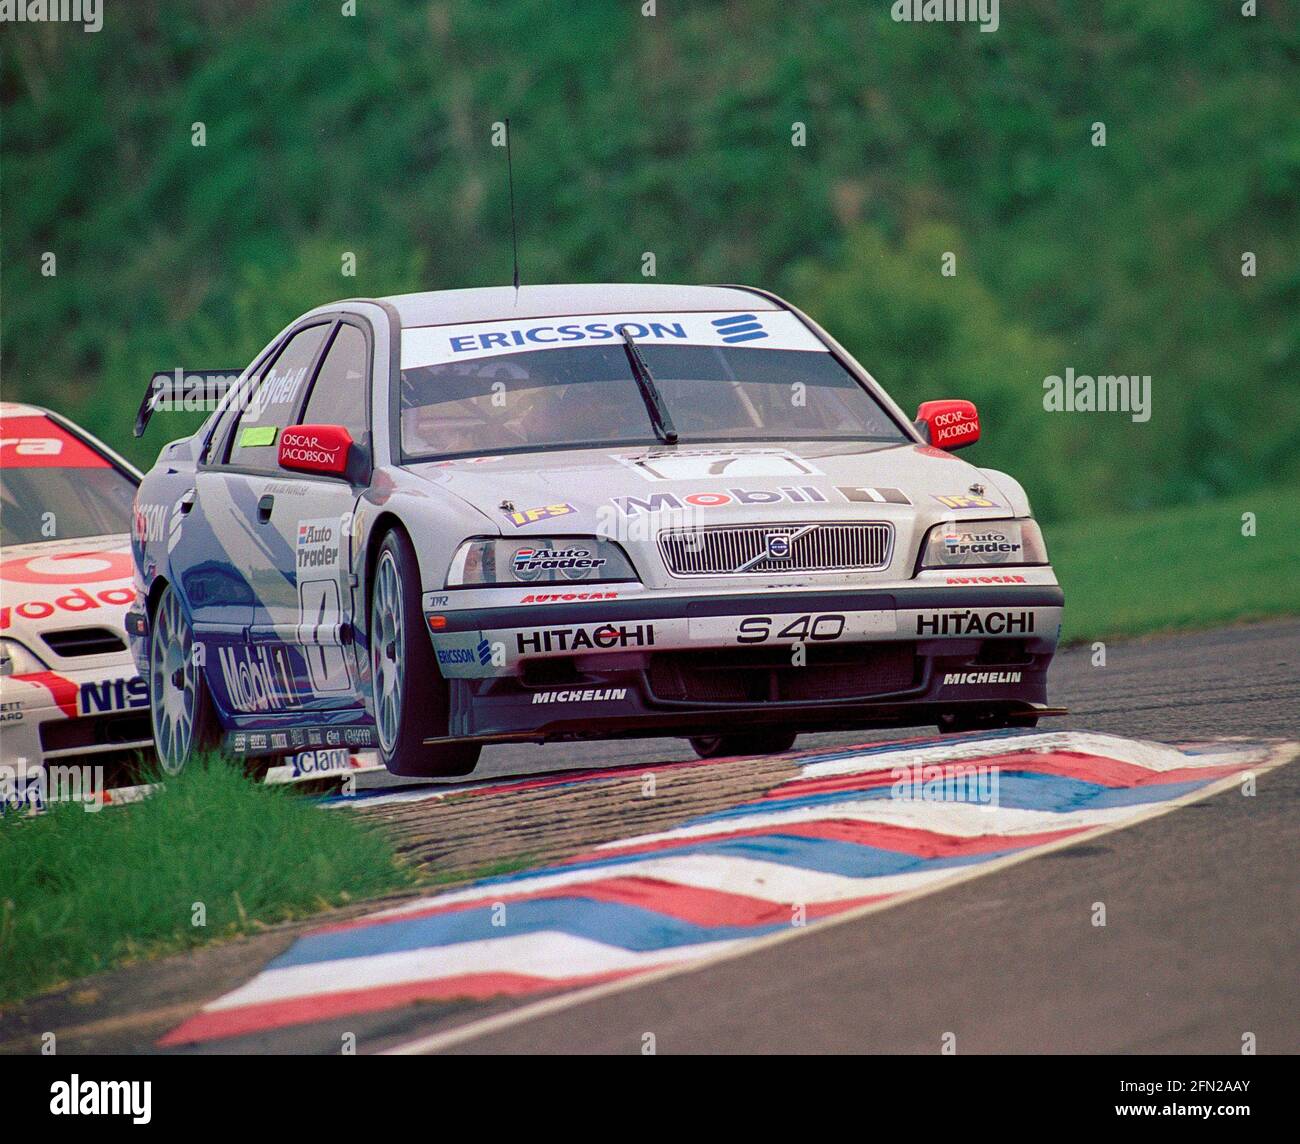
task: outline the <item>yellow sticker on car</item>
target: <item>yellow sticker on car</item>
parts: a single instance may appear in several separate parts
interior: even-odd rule
[[[566,515],[576,512],[575,507],[567,502],[539,507],[520,510],[511,510],[504,512],[507,518],[516,528],[543,520]]]
[[[277,432],[277,426],[250,426],[244,428],[239,439],[239,447],[260,446],[269,446],[275,443]]]
[[[951,495],[941,495],[933,494],[935,499],[947,507],[955,509],[974,508],[984,509],[1002,507],[998,502],[982,496],[961,494]]]

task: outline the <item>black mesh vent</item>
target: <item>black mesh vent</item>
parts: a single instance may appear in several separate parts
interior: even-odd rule
[[[147,713],[132,712],[112,715],[84,717],[45,721],[38,727],[43,751],[55,751],[89,747],[134,743],[152,740],[150,717]]]
[[[915,645],[911,643],[883,643],[831,649],[805,646],[807,661],[802,667],[791,664],[791,647],[653,654],[647,676],[650,691],[657,699],[683,702],[747,704],[864,698],[906,690],[915,684],[917,677]]]
[[[57,655],[66,658],[110,654],[125,650],[126,645],[121,635],[109,629],[100,627],[85,627],[44,633],[42,637],[47,646]]]

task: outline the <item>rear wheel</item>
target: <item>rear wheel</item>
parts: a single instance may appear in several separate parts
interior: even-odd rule
[[[155,609],[149,635],[149,688],[151,723],[158,760],[164,772],[170,775],[179,774],[193,757],[216,742],[218,727],[212,703],[202,671],[195,661],[193,635],[177,593],[169,584],[164,589]]]
[[[412,546],[404,533],[394,530],[386,535],[381,545],[371,586],[369,636],[374,711],[382,761],[391,773],[404,776],[431,777],[470,774],[479,759],[479,744],[425,745],[425,738],[447,736],[450,688],[436,665],[432,645],[421,619],[419,572]]]
[[[712,758],[730,756],[777,754],[790,750],[797,738],[794,732],[774,730],[742,733],[732,733],[691,737],[689,741],[699,758]]]

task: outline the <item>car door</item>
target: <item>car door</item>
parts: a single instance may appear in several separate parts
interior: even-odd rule
[[[254,542],[243,503],[247,494],[242,478],[226,471],[223,465],[231,429],[269,365],[284,346],[279,338],[259,355],[210,432],[196,470],[186,480],[184,467],[167,466],[166,473],[175,476],[159,486],[165,497],[159,506],[166,512],[165,561],[189,609],[201,664],[206,668],[211,689],[222,709],[235,713],[251,712],[258,705],[249,699],[247,644],[255,608],[255,594],[250,574],[253,563],[244,554]]]
[[[278,526],[285,515],[295,515],[295,502],[305,495],[304,481],[285,479],[277,461],[279,433],[296,419],[335,322],[317,318],[290,331],[246,395],[221,448],[216,466],[198,476],[197,498],[203,501],[205,518],[218,511],[222,530],[218,538],[229,572],[242,578],[249,588],[249,606],[245,641],[220,648],[218,664],[209,663],[208,678],[219,703],[232,713],[263,716],[303,711],[318,705],[301,683],[309,674],[292,632],[296,625],[296,603],[292,617],[284,614],[284,603],[296,585],[296,551]]]
[[[356,575],[352,549],[352,516],[368,473],[370,453],[369,405],[371,342],[368,328],[357,319],[340,318],[331,330],[320,365],[311,384],[296,424],[344,426],[353,438],[351,479],[323,474],[286,473],[281,488],[294,484],[294,496],[276,493],[271,519],[284,547],[293,551],[293,580],[277,581],[274,596],[267,600],[272,635],[298,649],[298,687],[316,707],[359,707],[355,653],[350,623]]]

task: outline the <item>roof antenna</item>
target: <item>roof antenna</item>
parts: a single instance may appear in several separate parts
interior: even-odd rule
[[[514,263],[513,272],[513,285],[517,292],[520,286],[517,234],[515,203],[513,185],[513,173],[511,149],[511,135],[510,120],[507,116],[504,121],[506,129],[507,159],[512,231],[513,259]]]

